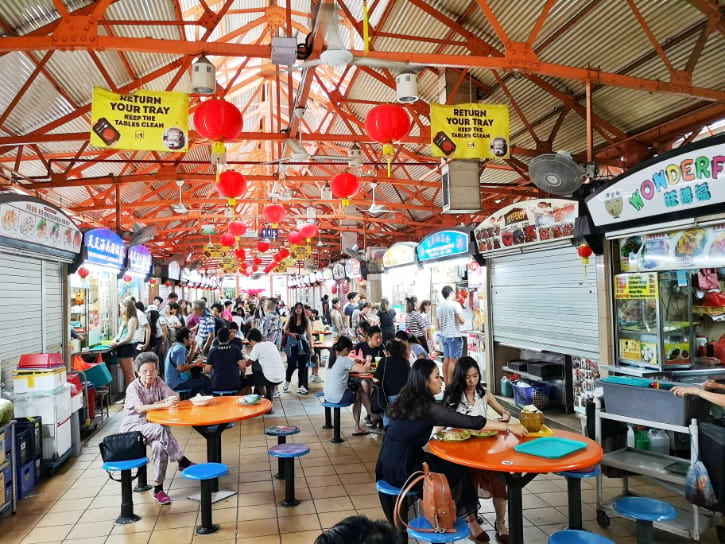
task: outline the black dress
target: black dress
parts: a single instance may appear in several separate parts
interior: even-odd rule
[[[386,431],[376,466],[376,480],[383,479],[394,486],[400,488],[412,473],[422,469],[422,462],[427,460],[431,471],[443,473],[447,476],[453,497],[456,503],[458,517],[462,518],[477,511],[478,500],[468,468],[430,455],[426,459],[422,448],[428,441],[434,426],[442,426],[473,429],[481,429],[486,425],[486,419],[481,416],[467,416],[456,412],[439,404],[434,404],[427,417],[417,420],[392,420]]]
[[[385,344],[395,336],[395,323],[394,319],[395,315],[395,310],[389,310],[385,312],[381,311],[378,312],[378,317],[380,321],[380,326],[382,333],[383,343]]]

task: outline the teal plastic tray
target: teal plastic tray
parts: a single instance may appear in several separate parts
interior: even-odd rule
[[[586,448],[586,443],[558,437],[543,437],[513,447],[517,452],[550,459],[555,459],[560,458],[580,450]]]

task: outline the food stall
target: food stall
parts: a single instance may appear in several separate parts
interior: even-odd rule
[[[725,196],[725,136],[716,136],[658,156],[627,172],[588,198],[586,202],[595,226],[606,235],[611,253],[613,364],[607,368],[611,372],[640,376],[655,375],[702,380],[709,375],[725,375],[725,310],[725,215],[723,211]]]
[[[0,358],[6,377],[16,367],[20,356],[26,353],[62,352],[69,347],[70,332],[67,327],[69,291],[66,281],[68,264],[77,259],[81,248],[82,234],[70,218],[60,209],[42,200],[17,194],[7,193],[0,196],[0,285],[9,310],[3,323],[3,341],[0,347]]]
[[[102,228],[87,230],[83,236],[82,262],[71,278],[71,326],[84,336],[84,347],[93,347],[110,342],[117,332],[118,312],[118,297],[117,278],[125,263],[126,255],[126,244],[114,231]]]
[[[489,341],[493,372],[492,380],[498,384],[502,374],[522,376],[520,391],[514,388],[516,404],[529,404],[534,391],[541,406],[563,406],[567,411],[574,410],[573,359],[584,358],[595,363],[599,361],[600,346],[597,285],[597,275],[603,261],[601,257],[592,258],[593,264],[583,265],[572,242],[575,221],[579,214],[578,201],[562,199],[541,199],[518,202],[499,210],[476,227],[474,233],[479,252],[486,260],[489,288]]]
[[[119,281],[119,299],[129,296],[133,296],[136,300],[148,305],[149,299],[149,286],[148,281],[150,277],[152,269],[152,256],[149,249],[143,245],[136,245],[128,248],[127,254],[126,269]]]
[[[181,276],[181,268],[177,260],[172,260],[161,267],[161,282],[159,285],[159,294],[166,302],[170,293],[174,292],[175,286],[180,280]],[[181,296],[178,292],[177,295]]]
[[[383,297],[388,299],[398,318],[403,318],[405,311],[405,298],[414,295],[420,301],[430,297],[431,269],[418,266],[416,255],[416,248],[418,244],[414,242],[398,242],[390,247],[383,255],[383,262],[384,272],[381,283]]]

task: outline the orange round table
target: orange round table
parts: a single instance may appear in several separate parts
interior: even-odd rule
[[[208,405],[202,406],[194,406],[190,400],[180,401],[176,408],[165,408],[151,411],[146,414],[149,422],[172,426],[191,426],[206,439],[207,447],[207,462],[221,462],[221,434],[233,422],[253,418],[271,411],[272,403],[263,397],[257,404],[249,405],[244,405],[237,403],[239,396],[213,397]],[[234,492],[218,491],[218,483],[215,479],[213,486],[213,503],[234,494]]]
[[[428,444],[430,451],[436,456],[459,465],[498,472],[506,482],[508,488],[509,542],[513,544],[523,544],[522,488],[538,474],[545,473],[582,470],[598,463],[603,458],[603,449],[594,441],[576,433],[554,430],[554,436],[570,439],[586,443],[586,448],[572,454],[556,459],[549,459],[516,452],[513,448],[520,443],[537,439],[535,438],[518,438],[512,434],[498,433],[495,437],[485,438],[473,438],[458,442],[446,442],[433,439]]]

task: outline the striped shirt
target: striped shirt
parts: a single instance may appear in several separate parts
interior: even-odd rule
[[[405,313],[405,323],[407,331],[411,334],[416,337],[420,337],[424,336],[425,332],[426,324],[424,317],[417,311]]]
[[[204,343],[209,336],[209,335],[215,332],[215,321],[212,315],[209,310],[205,310],[204,314],[199,317],[199,326],[197,334],[202,340]]]
[[[442,337],[447,338],[452,338],[461,337],[460,325],[456,319],[456,315],[462,315],[463,311],[461,305],[457,302],[453,300],[447,300],[437,308],[437,316],[439,324],[439,330]]]

